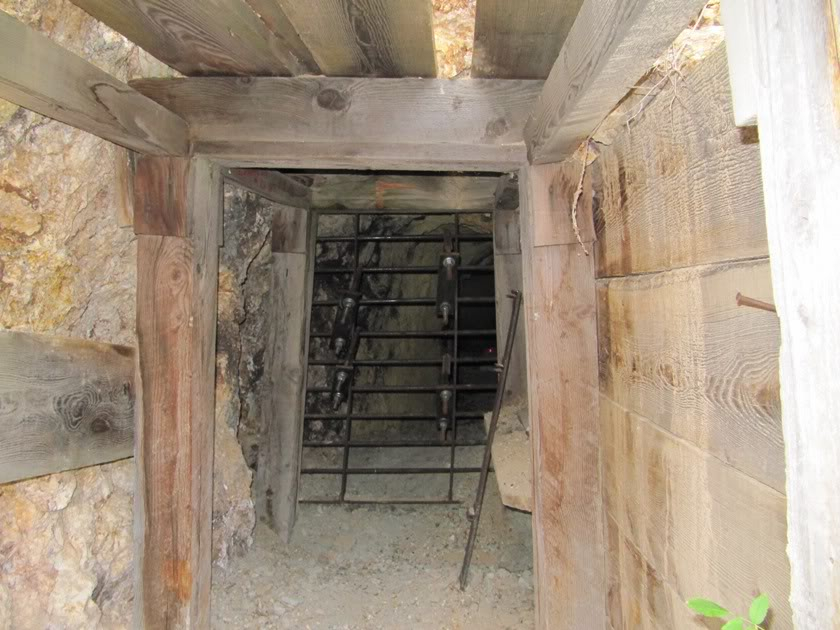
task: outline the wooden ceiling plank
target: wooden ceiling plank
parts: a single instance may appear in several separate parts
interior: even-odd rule
[[[421,77],[433,77],[437,75],[432,22],[432,4],[430,0],[311,0],[304,2],[297,0],[276,0],[312,53],[317,63],[325,74],[334,76]]]
[[[276,0],[244,0],[283,44],[289,58],[288,66],[292,75],[313,74],[321,74],[320,68],[306,45],[302,40],[294,27]]]
[[[283,76],[307,71],[294,52],[295,48],[278,37],[243,0],[215,0],[211,2],[187,0],[71,0],[78,6],[170,66],[189,76],[235,75],[252,76]]]
[[[183,155],[189,152],[188,130],[186,123],[176,115],[133,89],[5,13],[0,12],[0,97],[23,107],[136,151],[160,155]]]
[[[473,78],[526,79],[544,79],[548,76],[584,0],[520,0],[514,4],[507,0],[477,0],[476,21],[471,74]]]
[[[704,0],[586,0],[583,5],[545,84],[544,89],[525,128],[525,136],[530,162],[538,164],[563,161],[591,134],[634,84],[652,65],[704,6]]]
[[[195,152],[210,155],[227,165],[297,168],[376,168],[409,170],[413,167],[440,170],[513,170],[524,161],[523,126],[541,88],[541,81],[502,81],[484,80],[454,81],[434,79],[300,78],[203,78],[135,81],[130,85],[185,118],[190,125]]]

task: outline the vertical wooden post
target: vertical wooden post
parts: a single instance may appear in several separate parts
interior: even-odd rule
[[[272,270],[270,326],[266,364],[269,375],[269,393],[263,407],[260,447],[258,454],[255,490],[258,518],[276,532],[286,543],[290,539],[296,516],[305,396],[306,357],[312,288],[311,255],[315,248],[310,238],[314,230],[308,210],[284,207],[275,214],[272,230]]]
[[[537,628],[554,630],[605,627],[605,591],[603,527],[599,455],[598,360],[596,316],[596,292],[593,255],[585,255],[572,226],[570,205],[582,168],[577,162],[524,167],[520,173],[520,217],[527,344],[527,370],[534,487],[533,516]],[[581,237],[591,253],[594,236],[591,207],[591,188],[588,176],[577,214]]]
[[[751,9],[756,30],[756,60],[759,68],[757,110],[772,280],[781,333],[780,366],[782,416],[786,455],[788,515],[788,551],[791,567],[791,602],[796,628],[840,628],[840,390],[837,380],[840,369],[840,280],[840,249],[836,243],[840,232],[840,1],[798,2],[794,10],[783,0],[752,0]]]
[[[135,450],[138,483],[135,508],[136,570],[135,625],[144,628],[209,628],[216,328],[219,241],[222,200],[222,175],[205,159],[143,157],[138,160],[135,181],[135,230],[138,234],[137,323],[141,396],[138,403]]]

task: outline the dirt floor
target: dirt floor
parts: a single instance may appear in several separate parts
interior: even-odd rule
[[[215,569],[213,584],[213,628],[363,629],[495,630],[533,628],[533,596],[530,515],[504,508],[491,475],[468,587],[461,593],[457,584],[468,527],[464,505],[358,506],[301,504],[292,543],[287,546],[277,541],[269,530],[258,526],[255,545],[244,557],[233,559],[227,570]]]

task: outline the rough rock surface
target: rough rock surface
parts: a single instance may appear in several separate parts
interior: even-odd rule
[[[124,149],[0,100],[0,329],[31,331],[135,345],[135,240],[121,207],[115,163],[126,156]],[[129,460],[0,486],[0,630],[38,628],[129,628],[132,605],[132,510],[134,479],[133,462]],[[171,76],[176,74],[70,3],[62,0],[0,0],[0,8],[121,80],[144,76]],[[214,560],[223,566],[233,550],[249,545],[254,519],[250,490],[251,477],[236,439],[237,412],[229,416],[230,400],[239,398],[238,378],[227,378],[217,393],[216,476],[214,503]],[[220,313],[221,339],[228,314]]]

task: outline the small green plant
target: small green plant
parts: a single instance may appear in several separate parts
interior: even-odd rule
[[[765,621],[770,605],[769,596],[761,594],[752,601],[749,610],[748,619],[736,615],[713,601],[701,598],[694,598],[687,601],[687,606],[693,611],[705,617],[727,620],[720,630],[766,630],[760,625]]]

